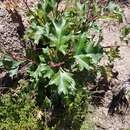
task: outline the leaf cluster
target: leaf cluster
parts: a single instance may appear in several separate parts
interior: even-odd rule
[[[39,119],[37,118],[37,114],[39,110],[38,111],[38,107],[36,107],[36,105],[33,95],[32,97],[33,92],[30,92],[31,89],[29,90],[27,81],[21,80],[20,79],[18,88],[15,90],[11,90],[5,94],[0,96],[0,129],[3,130],[11,130],[9,129],[16,130],[21,130],[30,129],[37,130],[39,127]]]
[[[45,80],[46,84],[45,86],[49,88],[57,88],[57,92],[60,94],[65,94],[72,93],[76,90],[78,86],[76,73],[84,71],[90,72],[95,72],[95,69],[98,68],[98,64],[100,60],[103,55],[103,49],[99,43],[101,39],[101,37],[95,42],[90,34],[90,30],[94,30],[100,32],[100,28],[95,28],[95,21],[89,22],[86,16],[89,2],[84,2],[84,4],[78,3],[80,2],[75,2],[75,6],[67,8],[62,12],[59,11],[57,7],[57,2],[53,0],[49,1],[44,0],[34,11],[30,12],[29,16],[31,24],[30,28],[28,29],[24,39],[29,39],[33,42],[36,47],[35,53],[37,53],[36,59],[39,63],[33,67],[29,70],[30,75],[35,83],[36,86],[40,80]],[[87,78],[87,72],[86,75]]]

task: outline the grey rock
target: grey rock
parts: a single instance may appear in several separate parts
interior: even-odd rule
[[[1,8],[0,9],[0,17],[1,17],[5,16],[7,12],[6,11],[5,9]]]

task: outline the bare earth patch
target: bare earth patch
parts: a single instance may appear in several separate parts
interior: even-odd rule
[[[95,122],[96,128],[94,129],[99,130],[130,130],[130,112],[129,107],[126,113],[122,115],[118,114],[115,114],[112,116],[108,114],[108,107],[110,102],[112,98],[112,91],[110,90],[105,94],[103,106],[98,107],[91,116],[92,120]],[[126,46],[127,47],[122,47],[124,46],[120,47],[120,59],[116,60],[114,64],[114,70],[118,71],[119,73],[118,78],[119,82],[123,82],[129,80],[130,78],[130,48]],[[124,43],[121,42],[120,37],[120,26],[123,26],[116,23],[110,23],[107,22],[102,24],[103,28],[103,35],[104,39],[103,42],[103,46],[123,45]],[[123,8],[125,15],[124,23],[122,24],[129,26],[130,26],[130,7],[127,6],[123,7]]]

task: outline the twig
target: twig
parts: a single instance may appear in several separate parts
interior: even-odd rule
[[[28,3],[27,0],[23,0],[23,2],[26,6],[29,12],[30,12],[33,16],[37,18],[38,21],[39,22],[41,23],[40,21],[42,21],[43,22],[43,20],[40,17],[33,13],[33,11],[30,9],[30,7],[28,6]],[[40,20],[40,21],[39,20]]]
[[[108,48],[121,47],[126,47],[130,48],[130,46],[128,45],[111,45],[109,46],[102,46],[102,48]]]
[[[49,66],[53,68],[58,68],[62,66],[65,62],[63,61],[64,62],[56,63],[51,62],[50,61]]]

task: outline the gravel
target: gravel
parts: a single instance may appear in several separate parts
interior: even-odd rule
[[[10,15],[6,10],[1,8],[0,11],[0,44],[1,50],[3,50],[7,52],[9,51],[10,52],[19,52],[21,53],[23,49],[21,45],[22,45],[22,43],[17,32],[17,23],[13,23],[12,19],[11,19]]]

